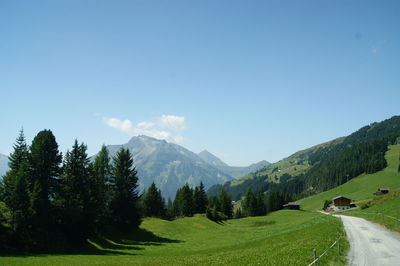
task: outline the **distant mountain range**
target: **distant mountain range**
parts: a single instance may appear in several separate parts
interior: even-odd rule
[[[1,154],[0,155],[0,180],[1,178],[8,170],[9,169],[8,164],[8,156]]]
[[[137,167],[139,179],[139,189],[142,190],[148,187],[153,181],[160,188],[164,197],[169,198],[174,198],[177,189],[187,183],[191,186],[197,186],[202,181],[206,189],[215,184],[221,184],[256,170],[269,164],[265,161],[246,167],[231,167],[212,154],[206,151],[196,154],[178,145],[146,136],[138,136],[132,138],[128,143],[121,145],[112,145],[106,146],[111,156],[115,156],[118,151],[123,147],[129,149],[133,156],[135,166]]]
[[[121,145],[109,145],[107,148],[111,157],[115,156],[118,151],[123,147],[129,149],[133,156],[134,162],[138,172],[139,180],[139,188],[141,192],[148,187],[153,181],[161,189],[162,193],[165,198],[174,198],[177,189],[187,183],[191,186],[197,186],[202,181],[206,189],[216,184],[222,184],[255,171],[270,164],[264,161],[245,167],[233,167],[228,165],[214,155],[207,151],[196,154],[178,145],[146,136],[138,136],[132,138],[128,143]],[[0,153],[0,179],[8,170],[8,157]],[[90,159],[94,160],[95,155]]]
[[[202,159],[207,163],[215,167],[225,173],[235,178],[238,178],[258,170],[269,165],[270,165],[270,163],[264,160],[257,163],[252,164],[246,167],[229,166],[220,159],[211,153],[206,150],[203,151],[197,154]]]

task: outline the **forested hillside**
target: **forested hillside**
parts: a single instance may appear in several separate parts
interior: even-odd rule
[[[267,191],[276,190],[289,194],[295,199],[319,193],[340,185],[349,180],[363,173],[374,173],[386,167],[386,163],[384,155],[387,150],[388,145],[399,143],[400,129],[400,116],[396,116],[378,123],[373,123],[360,129],[349,136],[316,146],[307,150],[297,153],[277,163],[271,165],[255,173],[251,176],[246,176],[238,180],[229,182],[222,185],[212,187],[208,192],[211,195],[216,194],[222,188],[232,194],[233,199],[237,200],[241,198],[248,189]]]

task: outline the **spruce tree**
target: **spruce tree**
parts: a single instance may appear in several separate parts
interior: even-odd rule
[[[231,196],[223,189],[222,189],[219,196],[220,207],[220,211],[228,218],[232,218],[233,214],[233,209]]]
[[[207,196],[205,191],[203,183],[201,182],[199,186],[195,188],[193,198],[194,202],[193,203],[194,213],[205,213],[206,211],[207,206],[208,202]]]
[[[86,152],[87,148],[83,143],[79,145],[76,139],[72,149],[73,150],[67,152],[64,159],[63,168],[63,172],[60,179],[61,187],[58,200],[63,213],[63,222],[64,230],[66,230],[68,237],[75,241],[84,240],[93,228],[96,215],[93,202],[93,195],[95,194],[92,188],[94,184],[90,181],[91,171],[90,163]]]
[[[12,210],[15,203],[11,201],[16,198],[13,194],[15,190],[16,181],[20,166],[27,161],[28,157],[28,147],[26,143],[24,134],[23,129],[21,129],[19,135],[13,148],[14,148],[13,152],[9,156],[9,162],[8,164],[10,169],[3,178],[3,199],[7,206]]]
[[[172,210],[171,214],[173,218],[177,217],[182,215],[182,188],[178,188],[176,192],[176,193],[172,206]]]
[[[11,217],[9,222],[14,233],[15,240],[21,245],[30,244],[31,242],[31,238],[29,228],[32,222],[31,219],[30,200],[29,196],[30,194],[28,184],[28,149],[22,128],[14,146],[14,150],[9,157],[9,165],[10,169],[4,177],[3,182],[4,186],[3,199],[10,211]]]
[[[121,148],[121,149],[113,159],[114,163],[112,172],[115,179],[115,186],[111,206],[112,217],[116,226],[120,229],[125,230],[134,229],[132,228],[138,227],[141,221],[141,217],[138,203],[139,197],[137,192],[138,182],[137,172],[134,166],[132,157],[128,149]]]
[[[244,199],[242,203],[242,206],[246,216],[254,216],[256,212],[256,200],[254,195],[251,189],[249,188],[246,192]]]
[[[193,191],[189,186],[187,183],[182,187],[181,194],[181,215],[186,216],[192,216],[193,214]]]
[[[26,161],[22,162],[16,175],[16,180],[14,189],[12,192],[12,200],[13,204],[12,209],[12,221],[13,229],[19,234],[23,233],[27,233],[28,227],[30,226],[31,220],[30,202],[28,186],[28,165]]]
[[[110,200],[111,202],[113,188],[115,183],[112,177],[111,170],[110,160],[109,155],[107,148],[103,145],[100,151],[96,157],[93,164],[92,180],[90,181],[94,184],[93,198],[96,205],[96,212],[100,223],[102,224],[106,223],[110,216]]]
[[[161,191],[157,189],[157,188],[154,182],[153,182],[145,194],[143,200],[143,205],[144,215],[148,217],[164,217],[165,215],[165,204],[163,199],[161,195]]]
[[[30,199],[33,218],[33,228],[42,239],[44,241],[46,241],[46,234],[50,235],[49,228],[50,225],[54,216],[52,213],[53,210],[51,202],[55,195],[57,181],[60,171],[60,164],[62,160],[62,156],[58,149],[58,145],[54,136],[50,130],[43,130],[36,135],[31,144],[28,159],[30,168],[29,174],[30,178],[29,182],[31,193]]]

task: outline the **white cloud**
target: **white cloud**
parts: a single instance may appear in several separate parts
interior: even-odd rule
[[[137,123],[135,127],[130,120],[123,120],[116,118],[111,118],[103,117],[103,121],[109,126],[126,133],[131,136],[145,135],[159,139],[163,139],[171,142],[178,143],[182,143],[186,140],[181,134],[182,131],[186,129],[185,117],[170,115],[163,115],[157,118],[153,121],[142,121]]]
[[[147,129],[155,126],[155,123],[151,122],[143,121],[141,123],[140,121],[137,125],[138,129],[139,128]]]
[[[163,115],[159,118],[158,123],[158,125],[161,127],[177,131],[181,131],[186,129],[185,120],[185,118],[183,117],[171,115]]]

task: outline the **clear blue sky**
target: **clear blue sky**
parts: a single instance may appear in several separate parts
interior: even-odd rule
[[[0,130],[0,153],[8,154],[22,125],[29,142],[39,130],[46,128],[53,130],[62,151],[66,152],[76,138],[88,145],[90,154],[96,153],[102,144],[121,144],[127,142],[132,135],[144,133],[154,136],[165,136],[196,152],[206,149],[214,153],[231,165],[245,165],[264,159],[274,162],[297,151],[350,133],[367,124],[400,114],[400,1],[327,1],[281,1],[186,1],[150,1],[146,0],[116,1],[30,1],[1,0],[0,5],[0,93],[1,97]]]

